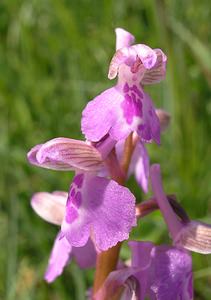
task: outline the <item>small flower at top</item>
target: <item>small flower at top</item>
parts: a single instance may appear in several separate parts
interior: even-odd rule
[[[117,141],[126,138],[132,131],[136,131],[137,133],[144,142],[149,142],[156,141],[159,145],[160,141],[160,124],[150,97],[143,91],[143,85],[156,83],[160,81],[165,77],[166,63],[167,59],[164,53],[159,49],[152,49],[145,45],[141,44],[130,46],[134,39],[132,35],[122,29],[116,29],[117,41],[117,50],[111,62],[108,75],[109,79],[114,79],[118,74],[118,81],[117,85],[105,91],[96,97],[95,99],[88,103],[82,114],[82,131],[88,140],[95,142],[100,140],[107,134]]]

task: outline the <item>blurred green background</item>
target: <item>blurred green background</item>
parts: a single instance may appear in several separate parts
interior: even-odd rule
[[[94,1],[86,0],[0,0],[0,128],[1,132],[0,149],[1,176],[0,187],[1,206],[0,211],[0,299],[12,300],[17,299],[23,300],[30,299],[46,300],[71,299],[84,300],[84,292],[92,283],[93,271],[81,271],[74,262],[66,269],[62,276],[51,285],[44,283],[43,276],[50,250],[58,228],[44,222],[30,208],[30,198],[33,193],[39,191],[68,190],[72,174],[43,170],[29,165],[26,160],[26,153],[34,145],[58,136],[80,138],[80,119],[82,109],[89,100],[106,88],[114,84],[107,79],[108,64],[114,52],[115,42],[114,27],[123,27],[135,35],[137,41],[155,47],[162,48],[168,56],[167,80],[148,89],[157,107],[164,107],[172,116],[171,126],[162,137],[162,146],[148,145],[152,162],[159,162],[162,167],[166,192],[175,193],[191,217],[211,222],[211,96],[210,92],[211,78],[211,59],[210,0],[171,0],[167,1],[137,0]],[[211,256],[193,255],[195,283],[195,300],[211,299]],[[158,243],[165,241],[169,242],[166,228],[159,213],[155,213],[141,222],[139,228],[132,233],[132,237],[145,240],[150,239]],[[138,198],[145,198],[137,188],[132,180],[129,185]],[[129,252],[126,246],[122,249],[122,257],[129,258]]]

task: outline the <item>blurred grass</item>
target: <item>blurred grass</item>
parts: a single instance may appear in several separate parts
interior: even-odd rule
[[[41,220],[31,210],[29,201],[32,194],[38,191],[67,190],[71,179],[72,174],[43,170],[28,165],[25,154],[32,146],[57,136],[80,138],[80,121],[81,111],[87,102],[104,89],[112,85],[107,79],[108,64],[114,52],[115,39],[114,27],[122,27],[132,32],[139,42],[162,48],[168,54],[168,68],[166,81],[148,89],[157,107],[163,107],[172,114],[172,123],[162,140],[162,148],[152,144],[148,147],[153,161],[161,163],[167,192],[175,193],[189,213],[191,217],[203,219],[211,223],[211,175],[210,171],[211,155],[211,96],[210,92],[211,76],[211,57],[210,4],[209,0],[175,1],[151,0],[99,1],[82,0],[78,1],[52,0],[1,0],[0,5],[0,107],[1,111],[0,126],[1,133],[0,154],[1,162],[0,201],[0,299],[29,299],[50,300],[65,299],[83,299],[84,292],[91,284],[94,271],[80,271],[74,262],[65,271],[61,278],[51,285],[47,285],[42,279],[48,257],[57,229]],[[194,261],[196,300],[211,299],[211,257],[193,254]],[[159,213],[154,213],[151,217],[147,217],[132,235],[139,239],[151,239],[156,242],[168,241],[166,229]],[[139,198],[140,193],[131,181],[130,186]],[[123,257],[128,258],[129,252],[126,246],[122,250]]]

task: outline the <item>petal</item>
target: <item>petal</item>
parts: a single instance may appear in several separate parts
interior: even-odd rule
[[[153,262],[152,264],[149,282],[149,293],[150,299],[155,299],[159,300],[168,299],[175,300],[179,299],[184,300],[189,300],[193,299],[192,280],[192,260],[190,255],[185,251],[178,249],[174,247],[162,246],[157,246],[152,250],[152,254]]]
[[[138,128],[137,132],[138,134],[144,142],[150,142],[153,140],[158,144],[160,144],[160,123],[158,118],[156,114],[154,106],[148,94],[144,93],[143,94],[143,98],[144,96],[143,103],[143,119],[142,124],[139,125]]]
[[[44,192],[40,192],[35,194],[34,194],[31,200],[31,205],[35,212],[42,218],[46,221],[57,225],[61,225],[64,217],[65,211],[65,206],[68,195],[67,193],[63,192],[55,192],[51,194],[51,193]]]
[[[47,142],[41,146],[38,150],[36,154],[37,163],[42,167],[46,167],[46,163],[48,168],[57,169],[61,169],[61,165],[65,169],[70,169],[68,170],[77,169],[75,168],[90,171],[99,170],[102,166],[102,158],[100,154],[93,146],[86,143],[87,142],[66,138],[56,138]]]
[[[121,49],[119,48],[127,47],[134,43],[135,39],[133,35],[127,31],[121,28],[117,28],[115,29],[116,37],[116,50]]]
[[[159,164],[155,164],[151,166],[150,171],[152,187],[152,189],[154,193],[155,198],[159,206],[161,212],[168,227],[171,236],[174,240],[176,238],[179,232],[183,229],[184,225],[178,218],[171,205],[169,202],[167,197],[163,190],[161,174],[160,168]]]
[[[139,298],[140,300],[144,300],[146,297],[148,290],[148,284],[149,286],[148,280],[151,269],[152,261],[151,252],[154,247],[154,244],[150,242],[143,242],[131,241],[128,243],[131,249],[132,255],[132,261],[131,266],[138,271],[136,272],[135,276],[139,281]]]
[[[205,254],[211,254],[211,225],[200,222],[195,221],[191,221],[186,225],[183,228],[178,234],[178,235],[174,240],[174,245],[179,246],[191,251],[198,253]]]
[[[118,140],[123,138],[127,136],[131,131],[131,129],[125,121],[122,116],[122,111],[120,105],[124,98],[121,92],[115,87],[109,89],[105,91],[89,102],[85,108],[82,113],[82,118],[81,129],[86,138],[87,139],[93,142],[97,142],[109,133],[114,140]]]
[[[138,183],[142,188],[145,193],[149,192],[148,191],[149,170],[150,166],[150,165],[148,153],[143,143],[139,142],[137,145],[133,155],[136,159],[135,172],[135,176]]]
[[[101,153],[101,156],[103,160],[106,159],[115,146],[116,144],[116,140],[112,139],[109,135],[106,135],[102,140],[96,143],[93,143],[93,144],[97,150]]]
[[[145,85],[149,84],[153,84],[157,83],[161,81],[165,78],[166,72],[166,68],[167,58],[165,54],[159,49],[154,49],[154,51],[156,54],[156,62],[154,66],[152,68],[148,69],[145,70],[144,75],[141,81],[142,84]]]
[[[130,246],[132,254],[132,262],[131,266],[135,268],[142,268],[143,270],[149,268],[151,264],[152,260],[151,256],[151,252],[154,247],[154,244],[151,242],[145,242],[131,241],[127,243]]]
[[[132,227],[136,224],[135,211],[135,199],[131,192],[126,188],[117,184],[115,181],[95,176],[80,174],[78,174],[74,179],[70,189],[66,210],[66,216],[62,226],[62,231],[72,246],[78,247],[85,245],[90,235],[91,235],[95,243],[95,245],[99,251],[104,251],[129,237],[129,233]]]
[[[81,247],[73,247],[73,254],[76,261],[80,268],[91,268],[95,266],[96,262],[96,250],[93,243],[91,239],[89,239],[85,246]]]
[[[140,287],[140,299],[145,299],[146,296],[153,300],[161,300],[165,299],[178,300],[178,299],[185,300],[191,300],[193,296],[192,281],[192,260],[188,252],[177,248],[164,245],[160,246],[155,246],[150,242],[136,242],[134,241],[129,243],[132,251],[132,267],[140,270],[135,275],[139,281]]]
[[[65,237],[61,237],[61,233],[59,233],[54,243],[54,244],[50,257],[47,269],[45,275],[45,280],[49,283],[53,282],[56,278],[62,274],[64,268],[68,263],[71,258],[72,252],[72,247],[66,239]]]
[[[37,159],[37,154],[39,150],[40,150],[43,145],[44,144],[39,144],[34,147],[28,152],[27,157],[28,161],[33,165],[49,169],[64,171],[75,170],[68,164],[62,163],[55,160],[50,159],[46,158],[41,164]]]

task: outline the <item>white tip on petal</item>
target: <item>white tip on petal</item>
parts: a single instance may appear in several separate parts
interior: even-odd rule
[[[68,194],[64,192],[46,193],[48,192],[42,192],[34,194],[31,200],[31,205],[35,212],[42,218],[46,221],[56,225],[61,225],[62,222],[64,217],[66,200],[67,200]]]
[[[128,47],[134,43],[135,41],[135,39],[133,35],[127,31],[121,28],[117,28],[115,29],[116,37],[116,50],[117,50],[124,47]]]

